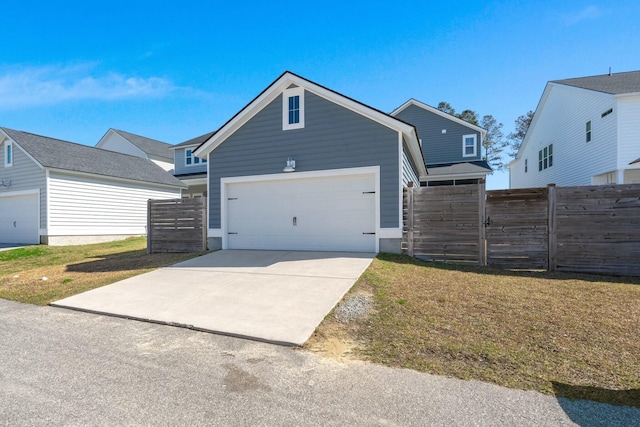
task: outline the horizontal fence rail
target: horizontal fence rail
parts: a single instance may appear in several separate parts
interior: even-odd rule
[[[206,223],[206,198],[182,198],[184,199],[148,200],[147,249],[147,253],[172,252],[199,252],[207,249]]]
[[[438,261],[470,263],[499,268],[549,270],[630,275],[640,275],[640,184],[567,187],[550,186],[539,188],[485,191],[482,183],[477,185],[407,188],[404,192],[404,205],[403,252],[419,258]]]

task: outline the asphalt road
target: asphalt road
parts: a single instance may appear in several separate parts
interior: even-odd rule
[[[304,351],[173,327],[52,308],[31,306],[0,300],[0,425],[159,425],[282,426],[381,425],[385,426],[464,425],[516,426],[521,425],[640,425],[640,409],[585,402],[572,402],[533,392],[513,390],[479,382],[451,379],[363,363],[339,363]]]

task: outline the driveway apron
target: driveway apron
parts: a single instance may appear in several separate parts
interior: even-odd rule
[[[52,306],[160,323],[286,345],[302,345],[310,336],[318,325],[350,288],[373,260],[375,254],[328,252],[225,250],[215,252],[54,302]]]

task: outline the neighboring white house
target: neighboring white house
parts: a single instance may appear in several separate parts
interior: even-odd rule
[[[559,186],[640,183],[640,92],[640,71],[633,71],[595,76],[552,81],[548,82],[526,135],[515,160],[509,164],[511,188],[538,187],[553,183]]]
[[[166,171],[172,171],[174,166],[173,152],[171,150],[171,144],[112,128],[101,138],[96,147],[108,150],[131,155],[151,160]]]
[[[44,244],[55,245],[76,244],[115,240],[146,233],[148,199],[178,198],[185,185],[154,163],[147,159],[0,127],[0,243]]]

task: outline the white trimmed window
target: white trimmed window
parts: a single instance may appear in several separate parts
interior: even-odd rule
[[[188,166],[197,165],[201,163],[206,163],[207,161],[206,159],[202,159],[194,155],[192,150],[191,149],[187,149],[186,151],[185,149],[185,165]]]
[[[592,137],[591,132],[591,121],[587,121],[589,122],[586,122],[586,141],[587,143],[591,141]]]
[[[288,89],[283,92],[282,117],[282,122],[283,130],[297,129],[304,128],[305,115],[304,112],[304,89],[300,87],[296,88]]]
[[[462,139],[462,151],[463,157],[473,157],[477,156],[477,134],[471,134],[469,135],[464,135]]]
[[[548,144],[550,145],[546,146],[541,150],[539,150],[539,171],[542,171],[553,166],[553,144]]]
[[[12,142],[8,141],[5,141],[4,146],[4,151],[5,167],[11,167],[13,163],[13,149]]]

